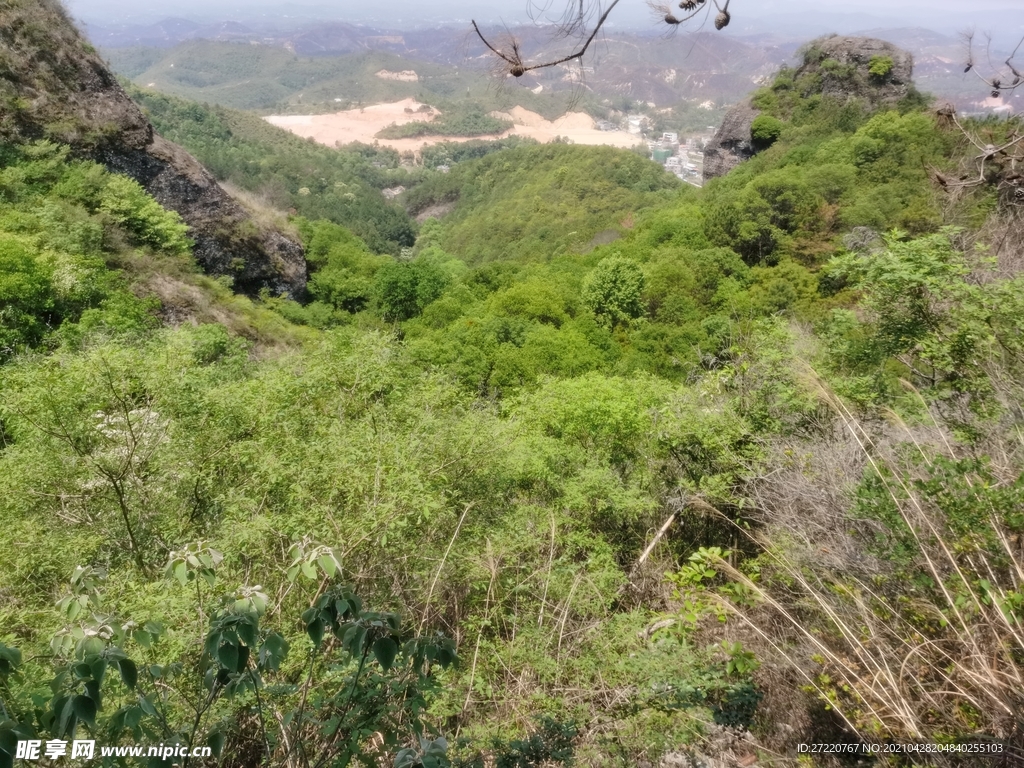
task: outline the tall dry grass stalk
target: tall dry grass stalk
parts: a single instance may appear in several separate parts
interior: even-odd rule
[[[913,541],[913,560],[922,577],[916,586],[894,577],[884,561],[871,561],[861,568],[837,569],[825,558],[801,556],[800,547],[768,546],[777,577],[762,585],[723,561],[718,567],[757,598],[760,607],[728,600],[725,607],[740,618],[761,640],[789,662],[811,689],[865,742],[898,741],[940,742],[959,739],[1001,741],[1004,749],[998,765],[1024,766],[1024,552],[1001,518],[1012,510],[987,508],[987,521],[967,543],[933,502],[919,493],[905,470],[872,437],[869,428],[815,375],[818,392],[837,416],[863,467],[879,481]],[[908,426],[896,420],[907,444],[915,446],[927,471],[933,469],[933,459]],[[954,755],[932,760],[932,764],[984,765],[986,758]],[[987,503],[970,476],[964,479],[979,506]],[[952,443],[943,434],[937,446],[957,459]],[[818,540],[814,550],[828,551]]]

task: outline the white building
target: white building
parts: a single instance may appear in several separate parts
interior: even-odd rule
[[[636,135],[641,134],[646,118],[640,115],[628,116],[627,129],[629,133]]]

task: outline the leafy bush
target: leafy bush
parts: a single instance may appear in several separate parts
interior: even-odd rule
[[[587,277],[583,285],[581,296],[587,306],[601,322],[613,326],[624,324],[643,315],[644,307],[641,300],[645,285],[645,277],[639,265],[629,260],[618,257],[611,257],[601,261]]]
[[[177,213],[162,208],[136,181],[124,176],[112,176],[99,199],[99,210],[106,214],[131,234],[141,244],[172,253],[186,253],[191,244],[187,237],[188,228]]]
[[[762,114],[757,116],[753,121],[751,127],[751,137],[755,143],[763,147],[769,146],[774,143],[778,139],[782,132],[783,124],[780,120],[769,115]]]
[[[0,759],[12,766],[18,739],[71,739],[84,728],[113,742],[147,739],[175,745],[208,745],[217,759],[227,752],[250,748],[250,737],[267,762],[287,763],[303,740],[324,760],[362,760],[366,751],[364,733],[380,732],[389,749],[424,731],[418,715],[426,705],[425,690],[432,687],[431,668],[444,669],[456,663],[454,648],[444,637],[420,638],[405,631],[397,614],[363,610],[361,599],[345,586],[331,583],[301,615],[312,648],[302,687],[266,683],[282,677],[292,643],[269,625],[278,619],[260,588],[244,586],[210,605],[209,625],[200,642],[203,657],[195,669],[186,669],[180,662],[152,663],[131,659],[124,649],[132,644],[141,657],[166,634],[160,622],[109,627],[109,616],[100,613],[106,577],[102,571],[80,566],[72,576],[69,594],[58,604],[66,620],[85,629],[64,629],[53,639],[52,679],[31,680],[28,692],[47,684],[53,698],[5,695],[4,720],[0,725]],[[170,555],[165,575],[182,584],[215,586],[223,554],[198,542]],[[319,575],[331,581],[340,567],[336,554],[325,547],[296,545],[289,581]],[[247,735],[248,724],[227,715],[223,704],[252,698],[263,730],[270,725],[263,707],[285,708],[279,730]],[[409,749],[398,754],[395,764],[412,768],[443,768],[448,765],[445,740],[424,740],[423,756]],[[0,643],[0,685],[8,695],[23,666],[20,651]],[[185,702],[195,697],[195,710],[171,706],[161,691],[169,690]],[[109,705],[123,700],[119,687],[132,692],[123,705],[111,712]],[[337,650],[322,647],[326,632],[337,640]],[[347,657],[348,664],[319,659],[329,654]],[[117,670],[120,685],[112,686],[107,670]],[[349,673],[339,676],[336,671],[347,667]],[[203,718],[212,709],[217,715]]]
[[[884,56],[876,55],[871,58],[869,62],[869,75],[880,80],[885,79],[891,72],[894,66],[894,60],[889,56]]]
[[[551,718],[541,718],[539,730],[525,739],[516,739],[505,741],[496,741],[492,748],[495,754],[494,762],[495,768],[528,768],[543,764],[572,766],[574,756],[574,741],[579,731],[573,723],[563,723]]]
[[[298,223],[306,248],[306,257],[311,273],[307,288],[314,299],[350,313],[359,312],[368,306],[373,297],[374,277],[379,269],[390,262],[388,258],[370,253],[365,244],[341,226],[326,221],[312,222],[301,219]]]
[[[406,320],[420,314],[425,307],[440,296],[449,282],[449,277],[440,267],[425,261],[419,260],[409,263],[394,263],[385,265],[377,271],[372,288],[375,305],[383,318],[390,321]]]
[[[967,256],[954,246],[955,230],[947,230],[942,233],[908,241],[890,236],[885,250],[868,260],[851,255],[838,258],[832,268],[846,275],[866,292],[864,306],[871,312],[868,322],[841,332],[842,342],[833,347],[835,364],[856,372],[889,367],[892,358],[904,361],[906,375],[938,396],[959,399],[981,414],[995,405],[989,377],[984,373],[983,361],[998,359],[1010,370],[1016,370],[1024,357],[1016,320],[1022,310],[1020,298],[1020,279],[973,284],[965,280],[970,272]]]
[[[132,180],[110,174],[95,163],[70,160],[68,148],[44,141],[9,149],[0,158],[0,288],[0,362],[20,351],[63,339],[69,341],[90,330],[102,328],[109,332],[134,332],[151,324],[151,303],[134,298],[119,275],[107,268],[106,262],[121,255],[107,241],[131,240],[172,256],[185,256],[190,248],[179,216],[163,209]]]

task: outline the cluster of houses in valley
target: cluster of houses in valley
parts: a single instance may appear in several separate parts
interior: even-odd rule
[[[647,144],[651,159],[663,165],[665,169],[684,181],[696,186],[702,186],[703,180],[704,148],[714,130],[713,126],[708,129],[709,133],[701,135],[694,135],[682,138],[675,132],[664,132],[660,139],[648,139]]]
[[[703,181],[704,148],[715,132],[715,126],[709,126],[705,131],[682,137],[676,132],[663,132],[659,138],[650,137],[650,118],[642,114],[627,115],[623,121],[617,123],[606,120],[599,120],[595,122],[598,129],[608,131],[625,130],[637,136],[639,141],[646,141],[650,158],[660,164],[680,179],[696,186],[701,186]]]

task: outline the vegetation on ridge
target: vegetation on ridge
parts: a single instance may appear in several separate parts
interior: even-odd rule
[[[511,121],[494,117],[486,113],[479,104],[467,104],[443,112],[440,117],[432,121],[415,121],[399,125],[393,124],[384,128],[375,135],[379,138],[391,139],[412,138],[423,136],[440,136],[471,137],[500,134],[512,127]]]
[[[403,210],[384,201],[379,191],[404,179],[404,172],[397,171],[400,159],[395,151],[363,145],[350,145],[344,150],[331,149],[299,138],[251,114],[220,108],[210,108],[134,88],[130,93],[146,111],[158,132],[186,148],[219,178],[263,198],[269,206],[317,219],[324,218],[343,224],[364,239],[377,252],[398,254],[399,249],[414,244],[414,228]]]

